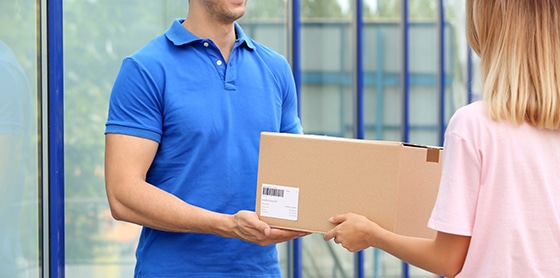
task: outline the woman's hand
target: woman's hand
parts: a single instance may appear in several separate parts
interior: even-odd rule
[[[330,218],[329,221],[337,226],[330,230],[323,236],[326,241],[333,239],[335,243],[340,244],[350,252],[356,252],[375,245],[376,234],[377,234],[385,230],[364,216],[352,213],[345,214],[339,215]]]

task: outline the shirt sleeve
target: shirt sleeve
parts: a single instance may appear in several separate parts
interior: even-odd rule
[[[149,72],[148,70],[131,58],[126,58],[123,62],[112,89],[109,105],[108,116],[105,133],[114,133],[123,134],[140,137],[153,140],[159,143],[162,135],[162,102],[161,91],[154,79],[153,72]]]
[[[280,132],[290,133],[294,133],[298,134],[303,132],[300,119],[298,113],[298,107],[297,92],[294,78],[290,67],[287,61],[283,59],[283,69],[285,86],[286,90],[284,96],[282,111],[282,119],[281,128]]]
[[[448,233],[469,236],[471,235],[477,207],[478,194],[480,189],[480,157],[476,147],[473,146],[473,142],[460,135],[459,131],[468,130],[467,126],[461,116],[459,115],[451,120],[445,134],[442,175],[439,190],[435,205],[428,223],[428,227],[432,229]]]

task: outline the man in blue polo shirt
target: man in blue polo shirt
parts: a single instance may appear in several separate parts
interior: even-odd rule
[[[259,141],[261,131],[301,133],[302,129],[297,113],[297,102],[294,80],[288,63],[282,56],[249,38],[235,21],[244,14],[246,0],[191,0],[187,18],[174,20],[167,31],[124,60],[112,90],[106,127],[106,189],[112,213],[116,219],[136,223],[144,227],[138,244],[135,277],[281,277],[275,244],[306,235],[298,232],[274,229],[260,220],[254,211],[255,205]]]

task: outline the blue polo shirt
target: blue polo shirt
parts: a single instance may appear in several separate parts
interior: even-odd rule
[[[300,133],[302,129],[297,113],[296,89],[290,67],[285,58],[248,37],[236,22],[235,27],[237,38],[227,64],[211,39],[197,38],[181,25],[184,19],[176,19],[165,33],[155,38],[138,51],[124,59],[111,94],[106,132],[131,135],[156,141],[160,144],[147,176],[147,181],[193,205],[217,212],[232,214],[240,210],[255,210],[259,141],[261,131]],[[207,234],[173,233],[144,228],[137,249],[136,277],[281,277],[275,245],[263,247],[236,239],[230,239]]]

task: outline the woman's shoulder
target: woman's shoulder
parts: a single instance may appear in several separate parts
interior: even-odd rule
[[[481,101],[476,101],[461,107],[455,111],[450,120],[449,125],[458,124],[477,124],[486,123],[490,120],[485,104]]]
[[[482,100],[478,100],[458,108],[454,115],[455,116],[459,114],[487,114],[486,111],[486,107],[483,101]]]

